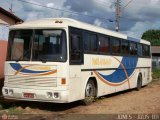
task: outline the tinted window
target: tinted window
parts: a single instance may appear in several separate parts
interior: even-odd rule
[[[112,44],[112,52],[113,54],[117,54],[120,53],[120,40],[116,38],[111,38]]]
[[[138,44],[138,56],[142,56],[142,44]]]
[[[97,52],[97,39],[96,34],[91,33],[87,32],[84,32],[84,38],[83,36],[84,42],[84,50],[87,52]]]
[[[133,55],[137,55],[137,44],[133,42],[131,42],[130,45],[130,54]]]
[[[102,53],[109,53],[109,38],[108,38],[104,36],[100,36],[98,37],[99,39],[99,52]]]
[[[70,36],[71,48],[71,54],[70,58],[72,61],[75,60],[80,60],[80,36],[76,34],[73,34],[73,32]]]
[[[122,40],[121,44],[121,48],[122,54],[129,54],[129,45],[128,41]]]
[[[73,64],[78,64],[82,62],[82,31],[78,29],[74,28],[70,28],[70,63]]]
[[[143,56],[147,56],[145,57],[150,56],[150,47],[147,45],[143,45]]]

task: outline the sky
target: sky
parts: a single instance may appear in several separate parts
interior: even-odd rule
[[[12,10],[14,14],[25,21],[35,20],[38,19],[43,18],[47,18],[66,17],[75,19],[84,22],[98,26],[115,31],[115,26],[116,12],[115,1],[117,0],[0,0],[0,6],[7,10],[11,9],[11,4],[12,2]],[[128,35],[128,36],[140,38],[145,31],[151,29],[160,29],[160,0],[121,0],[121,5],[120,3],[121,8],[120,17],[120,32]],[[21,1],[25,1],[40,5],[40,6],[27,3]],[[65,11],[70,11],[68,12],[63,12]],[[47,7],[42,7],[42,6],[46,6]]]

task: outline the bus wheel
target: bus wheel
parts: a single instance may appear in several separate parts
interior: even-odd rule
[[[142,85],[142,79],[141,75],[138,76],[137,85],[137,91],[139,91],[141,89]]]
[[[89,105],[93,102],[95,101],[96,93],[96,89],[95,84],[93,80],[89,80],[87,83],[85,90],[85,99],[82,101],[84,105]]]

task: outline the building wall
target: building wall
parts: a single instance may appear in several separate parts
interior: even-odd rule
[[[6,24],[2,24],[2,22],[1,20],[0,27],[0,78],[1,80],[4,76],[4,63],[6,59],[7,46],[8,40],[9,26],[9,25],[5,23]]]
[[[4,63],[6,59],[7,45],[8,42],[5,40],[0,40],[0,79],[4,77]]]

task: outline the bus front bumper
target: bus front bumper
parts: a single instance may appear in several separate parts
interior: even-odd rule
[[[69,93],[68,90],[62,91],[47,90],[35,89],[29,89],[15,88],[11,88],[3,87],[2,91],[3,95],[4,98],[7,99],[17,100],[32,101],[48,102],[59,103],[66,103],[70,102],[68,100]]]

